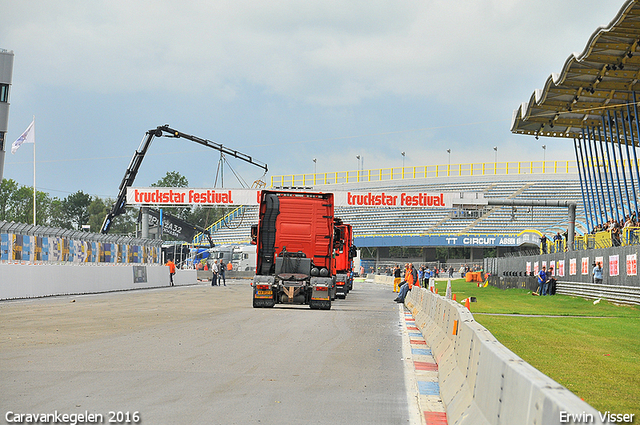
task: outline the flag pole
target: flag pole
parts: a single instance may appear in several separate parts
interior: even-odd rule
[[[33,148],[33,224],[35,227],[36,223],[36,144],[34,139]],[[33,117],[34,126],[33,130],[35,134],[35,114]]]

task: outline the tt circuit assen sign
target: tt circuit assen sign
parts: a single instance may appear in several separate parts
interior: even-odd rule
[[[482,193],[436,192],[366,191],[334,191],[334,206],[346,207],[351,206],[358,207],[445,208],[451,208],[458,205],[469,204],[477,204],[487,205]],[[204,189],[182,188],[137,188],[129,187],[127,193],[127,205],[155,205],[159,206],[186,205],[218,206],[231,205],[259,205],[260,199],[260,190],[254,189]]]

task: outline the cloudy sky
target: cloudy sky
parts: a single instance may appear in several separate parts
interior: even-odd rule
[[[115,197],[127,166],[147,130],[166,123],[183,132],[220,143],[268,164],[271,175],[313,173],[315,157],[317,172],[356,170],[360,154],[365,169],[402,166],[401,152],[406,151],[406,167],[448,163],[447,149],[451,149],[451,163],[494,162],[493,146],[498,146],[498,161],[543,160],[542,144],[547,144],[546,159],[573,160],[572,141],[513,135],[509,131],[513,111],[554,73],[560,72],[569,54],[582,52],[595,28],[608,25],[623,4],[623,0],[412,0],[390,1],[371,0],[179,1],[61,0],[0,0],[0,47],[15,53],[7,144],[16,139],[36,115],[37,188],[61,198],[79,190],[102,197]],[[220,154],[183,139],[156,138],[143,163],[134,185],[147,186],[164,176],[167,171],[177,171],[187,177],[191,187],[213,187]],[[14,155],[6,154],[4,177],[32,186],[32,147],[26,144]],[[260,169],[229,158],[230,166],[249,183],[263,176]],[[224,187],[241,187],[227,167],[224,172]]]

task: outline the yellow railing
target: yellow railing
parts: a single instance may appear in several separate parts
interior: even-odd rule
[[[580,250],[602,248],[608,248],[614,246],[628,246],[640,244],[640,227],[630,227],[620,229],[619,238],[613,239],[610,231],[601,231],[594,234],[587,234],[580,236],[576,236],[575,241],[575,249]],[[546,249],[548,253],[559,252],[565,251],[565,242],[564,240],[559,243],[552,241],[548,241]]]
[[[529,162],[508,162],[432,165],[408,167],[385,168],[377,169],[320,173],[284,175],[271,177],[271,187],[312,186],[347,183],[372,182],[395,180],[435,178],[497,175],[502,176],[506,175],[553,174],[578,174],[576,161],[531,161]]]

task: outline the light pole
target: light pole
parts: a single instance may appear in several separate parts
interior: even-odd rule
[[[317,167],[316,169],[317,163],[317,158],[313,158],[314,168],[314,176],[317,172]]]
[[[542,145],[543,153],[543,160],[542,169],[543,173],[545,172],[546,154],[546,145]]]
[[[448,164],[450,168],[450,159],[451,149],[447,149],[446,151],[448,154]]]
[[[495,162],[497,165],[497,161],[498,147],[496,146],[494,146],[493,149],[495,152]]]
[[[402,157],[403,170],[404,172],[405,162],[405,153],[403,150],[401,153]]]

